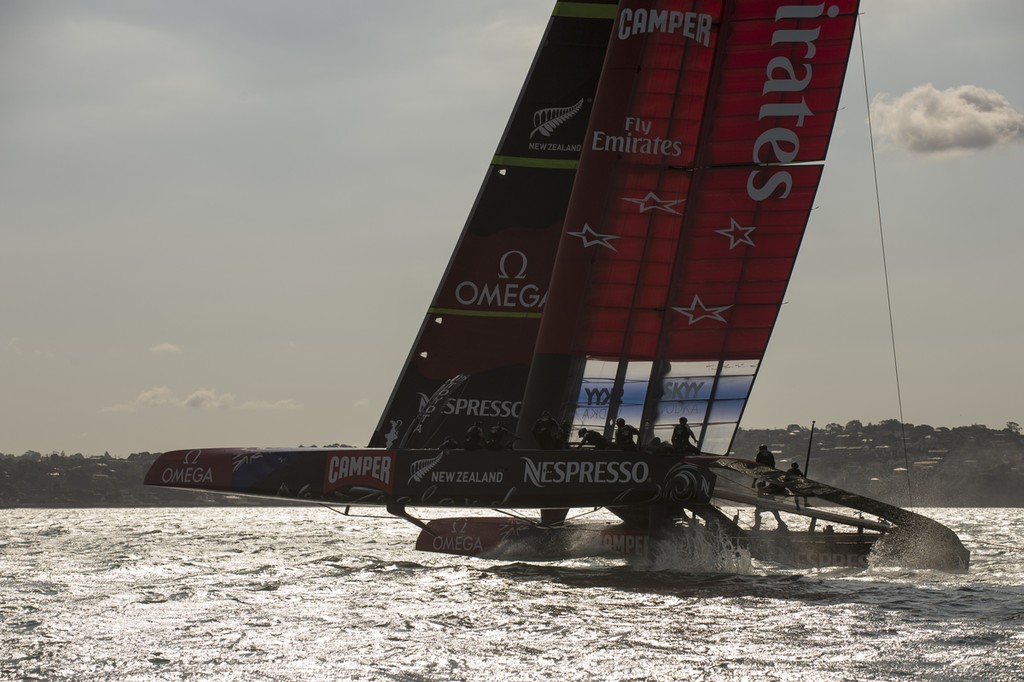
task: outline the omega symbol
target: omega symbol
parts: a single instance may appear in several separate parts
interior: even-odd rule
[[[520,263],[520,268],[517,274],[511,277],[513,279],[524,279],[528,264],[527,256],[522,252],[515,249],[504,254],[500,259],[498,271],[499,279],[509,279],[510,277],[507,267],[507,263],[510,256],[518,256]]]

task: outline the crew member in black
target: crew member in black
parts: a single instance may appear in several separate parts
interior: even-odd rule
[[[468,450],[478,450],[483,449],[484,445],[483,438],[483,432],[481,424],[478,420],[467,430],[463,445],[463,449]]]
[[[557,423],[551,416],[549,412],[544,411],[538,419],[533,428],[532,433],[538,444],[543,449],[559,449],[561,442],[560,430]]]
[[[758,495],[768,497],[775,494],[788,494],[788,491],[780,485],[773,484],[766,480],[756,480],[754,485],[758,488]],[[773,455],[766,445],[762,444],[759,448],[754,460],[759,464],[764,466],[775,467],[775,459]],[[785,523],[782,519],[777,509],[771,509],[770,511],[776,520],[779,531],[788,529]],[[759,506],[755,506],[755,520],[753,530],[759,530],[761,523],[761,515],[765,510]]]
[[[679,417],[679,423],[674,427],[671,439],[673,450],[678,453],[687,452],[698,452],[697,443],[697,439],[694,433],[687,423],[688,421],[686,417]],[[693,441],[692,445],[690,441]]]
[[[581,428],[578,433],[581,440],[578,447],[591,446],[595,449],[605,449],[609,448],[609,441],[602,435],[595,431]]]
[[[755,458],[756,463],[774,468],[775,466],[775,459],[773,454],[771,453],[766,445],[761,444]]]
[[[775,468],[775,460],[774,456],[769,450],[767,445],[761,444],[755,458],[755,462],[760,465]],[[751,486],[759,488],[762,494],[767,494],[769,485],[767,481],[761,479],[755,481]]]
[[[803,475],[797,462],[793,462],[788,470],[786,470],[784,479],[788,489],[789,484],[797,482],[798,479],[802,479]],[[798,510],[800,507],[800,503],[799,498],[794,494],[794,502]],[[807,500],[804,496],[804,502],[806,506]]]
[[[491,428],[485,443],[488,450],[501,450],[510,446],[511,435],[501,422]]]
[[[649,452],[663,454],[674,453],[674,448],[670,443],[662,441],[659,437],[655,436],[647,443],[645,449]]]
[[[625,423],[623,418],[616,419],[615,443],[617,448],[626,451],[634,451],[638,450],[636,441],[633,439],[639,436],[639,431],[634,427]]]

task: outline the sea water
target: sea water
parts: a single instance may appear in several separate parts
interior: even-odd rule
[[[684,542],[676,551],[663,547],[654,561],[631,565],[620,561],[582,560],[542,564],[510,563],[419,553],[412,549],[418,529],[373,510],[370,518],[347,518],[322,507],[239,508],[0,510],[0,680],[19,680],[801,680],[1024,680],[1024,509],[935,509],[922,511],[953,528],[972,552],[972,569],[962,574],[888,568],[795,571],[749,559],[725,561]]]

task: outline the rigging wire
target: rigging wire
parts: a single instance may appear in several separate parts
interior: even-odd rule
[[[863,35],[863,24],[860,13],[857,18],[865,99],[871,155],[877,218],[887,305],[894,372],[895,376],[902,448],[904,457],[909,506],[914,507],[913,494],[910,475],[910,467],[903,407],[892,305],[886,255],[878,176],[872,123]]]
[[[496,508],[492,508],[492,511],[520,520],[527,522],[534,526],[543,526],[540,522],[518,513],[514,513],[510,511]],[[565,519],[560,523],[564,524],[589,515],[601,510],[601,507],[595,507],[589,511],[583,512],[574,516]]]

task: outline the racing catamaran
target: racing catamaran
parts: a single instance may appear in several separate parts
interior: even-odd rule
[[[648,555],[659,540],[709,529],[759,558],[796,566],[865,565],[872,551],[901,564],[964,570],[970,555],[953,532],[926,517],[728,454],[779,311],[812,206],[834,122],[856,23],[858,0],[582,0],[556,3],[536,57],[451,259],[367,449],[193,449],[163,453],[147,473],[146,484],[354,506],[376,505],[421,527],[418,549],[490,558],[543,559],[599,555]],[[419,520],[410,508],[495,508],[503,516]],[[622,522],[581,524],[565,520],[571,508],[607,508]],[[577,432],[600,446],[612,437],[618,421],[639,426],[636,447],[627,438],[608,448],[571,442]],[[684,417],[697,443],[677,437]],[[745,526],[731,509],[753,509]],[[776,518],[772,529],[760,527],[765,512]],[[510,510],[539,510],[534,519]]]

